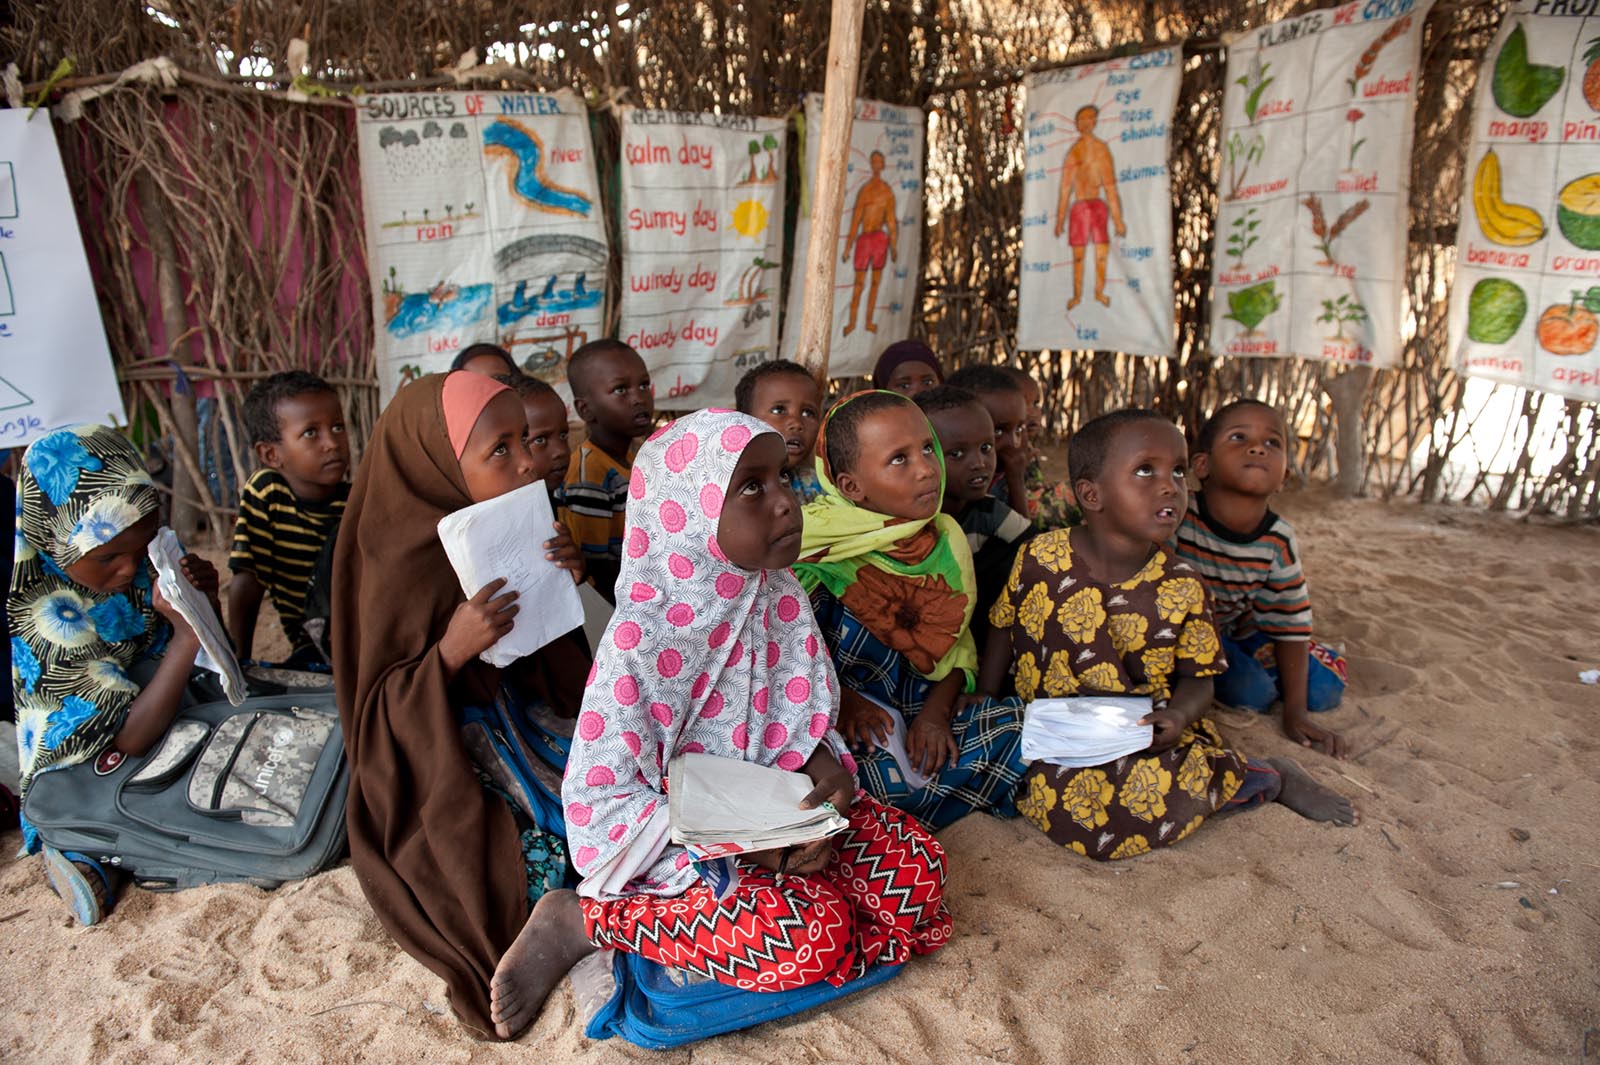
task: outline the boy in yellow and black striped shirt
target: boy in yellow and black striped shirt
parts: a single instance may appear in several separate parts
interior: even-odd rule
[[[243,487],[229,565],[234,575],[228,589],[228,629],[239,657],[250,658],[262,598],[270,594],[292,648],[286,666],[324,665],[325,659],[304,627],[306,599],[326,543],[335,535],[351,487],[345,479],[351,463],[343,413],[335,391],[321,378],[302,370],[274,374],[251,388],[244,405],[244,419],[261,468]]]

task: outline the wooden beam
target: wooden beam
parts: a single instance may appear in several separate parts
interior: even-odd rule
[[[825,387],[834,310],[834,288],[837,266],[837,239],[845,191],[865,0],[833,0],[821,130],[807,132],[818,137],[817,170],[811,177],[809,242],[801,280],[804,285],[798,347],[799,360]]]

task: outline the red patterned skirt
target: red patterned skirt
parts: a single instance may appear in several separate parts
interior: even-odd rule
[[[900,964],[914,954],[929,954],[951,937],[951,919],[943,904],[944,852],[939,842],[911,816],[859,793],[848,816],[849,827],[834,838],[834,857],[819,874],[779,877],[770,871],[743,864],[735,893],[719,903],[708,888],[698,884],[673,899],[643,895],[614,900],[582,900],[586,934],[599,947],[624,951],[747,990],[784,991],[824,981],[838,987],[878,964]]]

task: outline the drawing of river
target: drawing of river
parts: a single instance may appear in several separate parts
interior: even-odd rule
[[[385,327],[392,336],[403,338],[426,332],[441,332],[463,328],[481,318],[492,300],[493,285],[487,283],[461,287],[442,283],[429,291],[398,295]]]
[[[483,131],[485,155],[505,155],[510,161],[509,182],[513,195],[527,206],[550,213],[587,217],[593,201],[576,190],[555,184],[549,180],[545,168],[545,148],[539,136],[523,124],[509,118],[499,118]]]

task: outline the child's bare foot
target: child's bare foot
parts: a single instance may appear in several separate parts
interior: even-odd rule
[[[1307,819],[1332,822],[1343,825],[1359,824],[1359,813],[1350,800],[1316,781],[1294,760],[1286,758],[1271,758],[1266,760],[1281,775],[1281,790],[1277,800]]]
[[[501,959],[491,980],[491,1017],[500,1038],[510,1039],[521,1033],[535,1018],[550,993],[576,962],[596,949],[586,936],[578,896],[572,890],[557,890],[541,897],[521,932]]]

